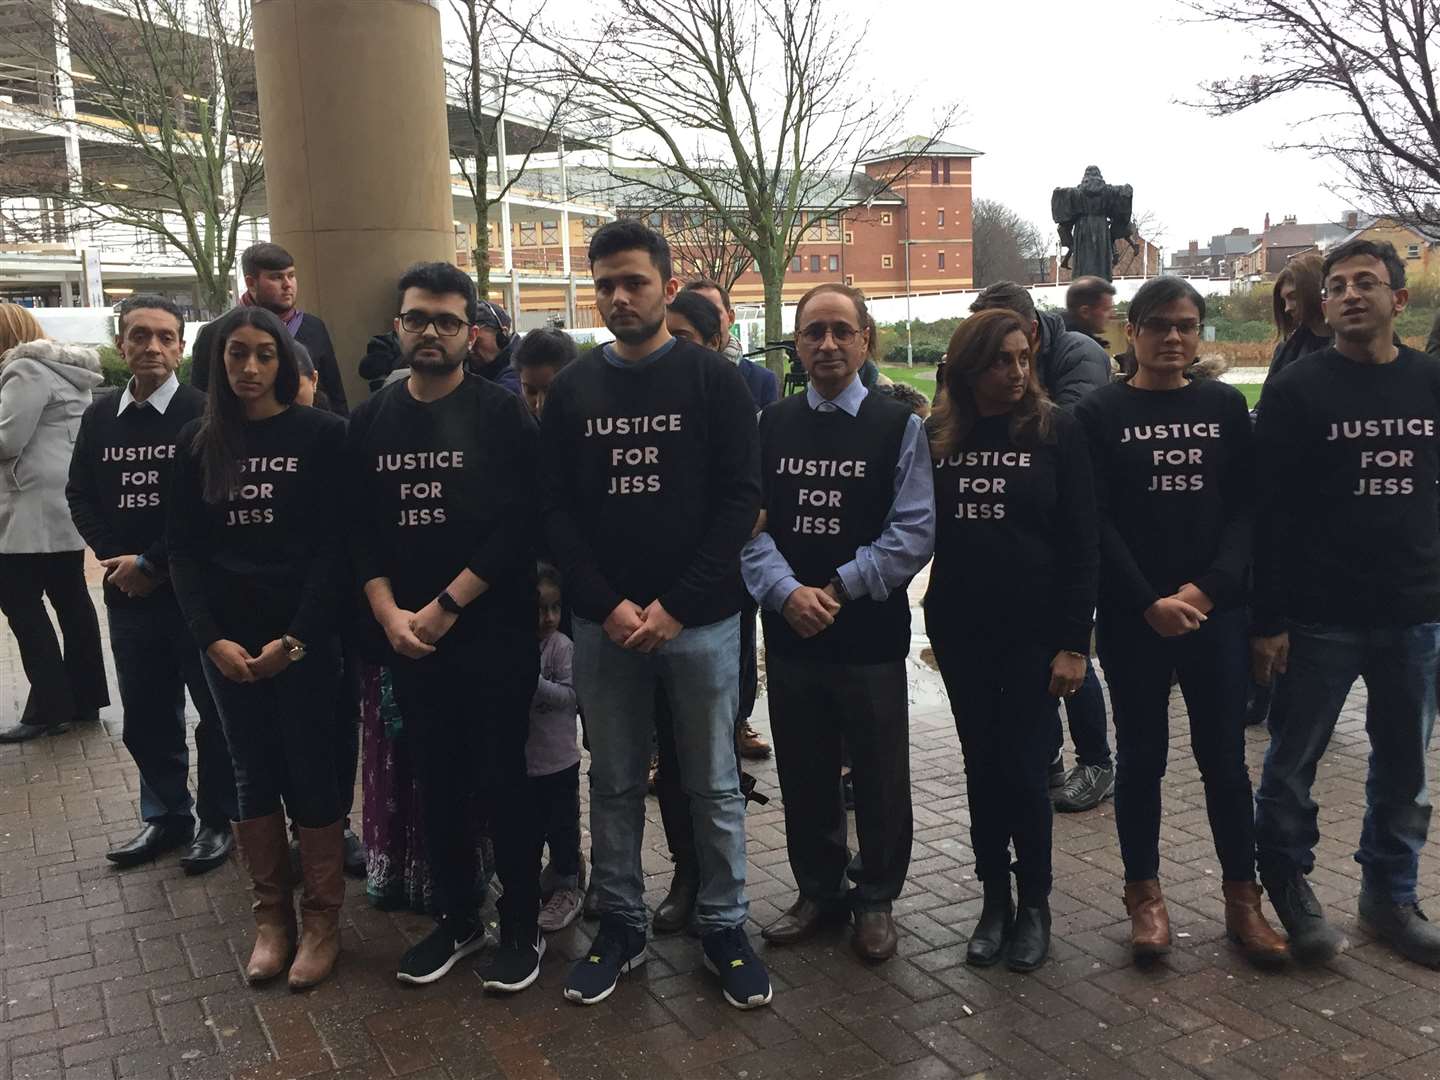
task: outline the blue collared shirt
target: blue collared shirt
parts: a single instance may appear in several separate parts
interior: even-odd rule
[[[854,559],[836,569],[851,599],[866,597],[883,602],[894,589],[906,587],[933,555],[935,532],[933,474],[921,418],[912,414],[905,430],[894,474],[894,498],[879,536],[870,544],[857,548]],[[748,592],[764,607],[778,612],[800,582],[767,531],[750,540],[742,552],[742,573]],[[806,392],[808,407],[818,411],[841,411],[854,418],[868,392],[857,377],[832,400],[823,399],[811,385]]]

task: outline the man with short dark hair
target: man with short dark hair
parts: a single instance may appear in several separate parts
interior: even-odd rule
[[[477,298],[476,334],[466,363],[469,371],[508,390],[518,396],[523,395],[518,375],[511,363],[516,340],[513,334],[511,318],[504,308],[483,298]]]
[[[1064,318],[1066,329],[1088,335],[1108,352],[1109,343],[1103,336],[1114,313],[1116,289],[1112,282],[1094,275],[1076,278],[1066,291],[1066,307]]]
[[[1054,404],[1067,408],[1110,381],[1110,360],[1105,350],[1088,334],[1066,329],[1064,319],[1057,313],[1036,311],[1029,290],[1013,282],[999,282],[984,289],[970,306],[972,312],[995,308],[1013,311],[1028,321],[1033,359],[1032,368]],[[1075,767],[1066,772],[1063,762],[1063,733],[1056,727],[1056,757],[1051,767],[1052,802],[1059,812],[1082,812],[1092,809],[1114,793],[1115,769],[1108,738],[1104,695],[1092,663],[1087,659],[1085,680],[1079,692],[1066,699],[1065,710],[1077,759]]]
[[[409,377],[388,385],[359,407],[351,420],[347,445],[354,571],[393,655],[388,664],[418,780],[438,925],[402,957],[397,976],[403,982],[428,985],[485,943],[475,865],[476,837],[470,798],[480,796],[491,831],[500,883],[500,948],[480,971],[486,990],[514,993],[534,983],[545,944],[538,931],[540,838],[524,759],[530,708],[539,673],[534,579],[538,432],[519,398],[464,370],[464,362],[475,335],[476,295],[471,278],[447,262],[413,265],[400,280],[400,309],[394,324]]]
[[[123,711],[123,741],[139,771],[142,830],[133,840],[106,853],[111,862],[123,868],[149,861],[166,850],[190,843],[180,865],[189,873],[202,873],[223,864],[232,849],[230,823],[237,814],[235,784],[226,739],[201,666],[200,652],[189,631],[168,582],[164,510],[179,429],[204,412],[205,396],[176,378],[184,343],[184,318],[175,303],[156,295],[133,295],[120,305],[116,346],[132,374],[125,389],[98,397],[84,414],[74,448],[66,491],[73,522],[106,570],[104,598]],[[199,716],[195,732],[197,764],[196,800],[190,797],[184,706],[187,686]]]
[[[298,293],[294,260],[286,249],[275,243],[259,243],[245,249],[241,259],[246,291],[240,298],[240,306],[257,306],[265,308],[281,319],[293,338],[307,348],[318,371],[320,386],[329,400],[331,411],[343,416],[348,414],[347,400],[333,345],[325,325],[318,316],[301,310],[297,305]],[[208,323],[197,333],[192,354],[191,383],[201,391],[207,391],[213,363],[213,323]]]
[[[778,382],[773,372],[744,356],[740,339],[731,332],[736,319],[728,290],[714,280],[696,276],[683,285],[682,291],[699,293],[715,306],[721,317],[721,331],[725,341],[725,347],[722,354],[735,363],[751,394],[757,412],[779,399]]]
[[[745,1010],[771,1001],[770,977],[746,937],[744,804],[734,746],[739,660],[739,553],[754,527],[759,507],[757,436],[752,399],[733,365],[707,349],[672,338],[666,326],[666,306],[678,288],[665,239],[639,222],[621,220],[598,229],[588,248],[598,310],[616,341],[588,353],[561,372],[550,388],[542,423],[542,503],[549,546],[565,572],[573,609],[576,691],[584,704],[591,755],[592,881],[600,914],[599,932],[566,981],[565,996],[586,1005],[610,996],[620,976],[646,960],[646,921],[641,860],[646,784],[657,691],[665,693],[673,719],[682,782],[690,798],[701,876],[695,911],[706,964],[719,977],[727,1002]]]
[[[1323,963],[1338,952],[1344,937],[1327,920],[1307,880],[1319,835],[1311,784],[1354,680],[1363,677],[1368,691],[1366,726],[1371,748],[1357,861],[1362,866],[1359,917],[1398,952],[1421,964],[1440,967],[1440,928],[1427,921],[1417,902],[1418,864],[1431,817],[1425,764],[1436,713],[1436,672],[1440,654],[1440,524],[1435,509],[1440,474],[1440,361],[1397,343],[1393,325],[1408,303],[1404,263],[1390,244],[1358,239],[1331,248],[1323,265],[1324,314],[1335,338],[1331,347],[1285,369],[1267,385],[1256,428],[1259,485],[1252,648],[1257,684],[1284,674],[1270,714],[1271,738],[1256,799],[1256,835],[1261,879],[1301,961]]]

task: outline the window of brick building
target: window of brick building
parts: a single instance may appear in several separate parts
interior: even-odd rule
[[[881,256],[881,265],[883,269],[893,269],[894,263],[893,255],[887,254]]]
[[[542,243],[546,245],[559,244],[559,222],[551,220],[542,222]]]
[[[850,275],[846,274],[844,280],[845,285],[853,287],[854,283],[854,275]]]
[[[601,226],[601,219],[596,216],[586,216],[582,218],[582,234],[584,241],[588,243]]]
[[[937,255],[937,269],[944,270],[946,265],[944,252],[939,252]]]
[[[827,269],[831,272],[838,272],[840,268],[840,264],[839,255],[828,255]]]
[[[844,233],[844,243],[851,246],[854,242],[854,235],[852,231],[846,230]]]
[[[951,183],[951,162],[949,159],[945,159],[943,163],[943,183],[947,185]]]
[[[841,240],[841,225],[839,219],[834,217],[825,219],[824,226],[824,240],[832,242]]]
[[[803,257],[797,255],[792,258],[791,265],[792,272],[803,272]]]
[[[819,273],[821,269],[821,259],[819,255],[810,255],[810,272],[815,273]]]
[[[538,237],[537,226],[535,222],[521,222],[519,225],[519,243],[523,246],[536,246],[538,242]]]
[[[880,216],[880,224],[883,226],[888,226],[892,224],[893,217],[891,212],[882,212]]]
[[[1420,245],[1414,244],[1407,247],[1407,259],[1419,259],[1421,256],[1421,252]]]
[[[945,210],[941,208],[937,210],[937,227],[942,229],[945,225]]]
[[[659,212],[648,215],[647,224],[652,228],[658,230],[662,229],[662,216]]]
[[[940,164],[939,159],[932,158],[930,162],[931,172],[931,185],[937,185],[940,183]]]

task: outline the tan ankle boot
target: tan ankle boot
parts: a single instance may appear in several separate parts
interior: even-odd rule
[[[302,990],[314,986],[330,975],[338,956],[340,943],[339,932],[340,911],[345,891],[343,872],[343,819],[318,829],[298,827],[303,883],[301,906],[301,936],[298,950],[290,969],[289,983],[291,990]]]
[[[287,835],[283,813],[233,823],[233,832],[243,860],[251,877],[254,900],[252,906],[256,924],[256,938],[246,969],[246,979],[252,983],[264,982],[284,972],[295,948],[296,924]]]
[[[1158,880],[1125,883],[1124,892],[1125,907],[1131,919],[1131,943],[1135,958],[1151,958],[1169,953],[1171,942],[1170,923]]]
[[[1262,966],[1273,966],[1284,962],[1288,957],[1287,941],[1270,926],[1262,911],[1260,887],[1254,882],[1226,882],[1222,886],[1225,903],[1226,931],[1231,940],[1238,944],[1252,963]]]

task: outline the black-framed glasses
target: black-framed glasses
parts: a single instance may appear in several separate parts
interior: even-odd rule
[[[808,325],[800,331],[800,337],[812,344],[818,345],[823,343],[827,335],[832,336],[836,343],[843,346],[848,344],[856,338],[860,331],[844,322],[829,323],[817,322]]]
[[[1150,316],[1140,321],[1140,329],[1147,333],[1161,338],[1168,337],[1172,330],[1176,331],[1183,337],[1193,337],[1199,334],[1203,324],[1199,319],[1187,319],[1173,320],[1158,316]]]
[[[1361,296],[1368,296],[1379,288],[1392,289],[1392,284],[1370,275],[1363,275],[1348,283],[1343,279],[1336,279],[1322,286],[1321,295],[1324,300],[1341,298],[1351,291]]]
[[[471,324],[464,319],[451,313],[441,313],[435,314],[413,309],[400,314],[399,319],[402,329],[412,334],[424,334],[429,327],[433,326],[437,335],[441,337],[454,337]]]

